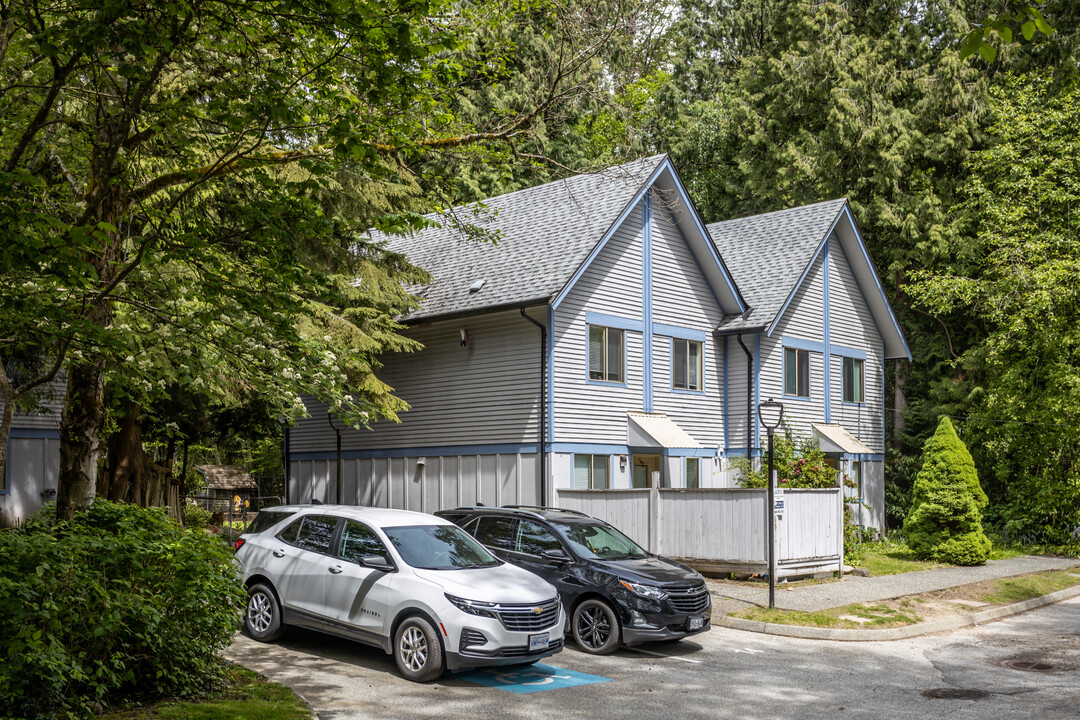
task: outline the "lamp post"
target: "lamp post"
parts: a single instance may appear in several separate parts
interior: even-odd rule
[[[768,511],[767,531],[768,539],[769,593],[769,609],[775,609],[775,584],[776,568],[775,545],[775,511],[773,506],[775,489],[774,464],[774,432],[781,422],[783,415],[783,404],[770,398],[758,405],[758,418],[767,431],[768,453],[767,471],[768,483],[768,494],[766,498],[766,504]],[[770,424],[766,419],[766,413],[771,420],[775,414],[775,420]]]
[[[328,408],[328,422],[336,434],[336,483],[335,500],[336,504],[342,504],[342,459],[341,436],[341,429],[335,426],[331,415]]]

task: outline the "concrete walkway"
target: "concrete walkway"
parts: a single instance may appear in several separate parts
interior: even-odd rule
[[[1039,571],[1080,568],[1079,559],[1033,556],[1021,556],[1013,558],[989,561],[986,565],[971,567],[953,567],[876,577],[845,576],[841,581],[795,586],[782,583],[776,586],[776,608],[811,612],[863,602],[871,602]],[[713,596],[714,613],[730,613],[750,607],[768,605],[768,587],[765,583],[743,584],[709,581],[709,587]]]

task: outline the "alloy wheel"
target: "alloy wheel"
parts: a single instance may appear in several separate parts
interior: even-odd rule
[[[578,636],[588,645],[592,648],[600,648],[607,642],[611,635],[612,629],[606,613],[598,605],[584,609],[580,614],[578,620]]]
[[[405,665],[409,670],[417,672],[424,668],[427,662],[429,650],[425,634],[417,627],[413,626],[406,629],[401,637],[399,645],[399,652]]]
[[[270,600],[264,593],[256,592],[250,596],[248,604],[247,614],[249,627],[256,632],[263,633],[269,629],[272,619],[272,605]]]

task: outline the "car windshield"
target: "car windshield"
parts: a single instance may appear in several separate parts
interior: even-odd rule
[[[491,567],[501,564],[496,558],[474,539],[455,525],[390,526],[383,530],[405,562],[414,568],[434,570],[452,570]]]
[[[647,557],[648,553],[632,540],[610,525],[604,524],[574,523],[565,525],[552,523],[556,530],[572,547],[579,555],[587,559],[614,560]]]

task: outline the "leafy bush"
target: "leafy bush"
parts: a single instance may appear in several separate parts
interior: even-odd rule
[[[797,438],[785,427],[784,432],[774,434],[774,465],[777,475],[777,488],[820,488],[835,487],[837,474],[836,469],[826,464],[826,459],[816,439],[812,437]],[[741,475],[740,484],[744,487],[768,487],[767,459],[763,457],[759,468],[755,468],[752,459],[742,457],[733,459],[733,466]],[[761,445],[766,448],[767,440],[762,438]]]
[[[71,521],[56,522],[45,511],[22,527],[0,533],[0,716],[64,718],[90,715],[89,702],[108,704],[129,695],[171,696],[201,693],[222,675],[221,651],[229,644],[240,620],[243,592],[228,549],[201,530],[183,530],[162,511],[99,500]]]
[[[983,531],[981,511],[987,504],[987,497],[980,485],[972,457],[956,433],[949,419],[943,417],[934,435],[928,439],[924,446],[922,467],[915,478],[911,509],[904,523],[904,534],[909,546],[919,558],[960,565],[976,565],[986,563],[992,544]]]
[[[185,527],[196,529],[203,529],[209,527],[211,519],[211,513],[203,508],[191,502],[185,502],[182,507],[182,516]]]

